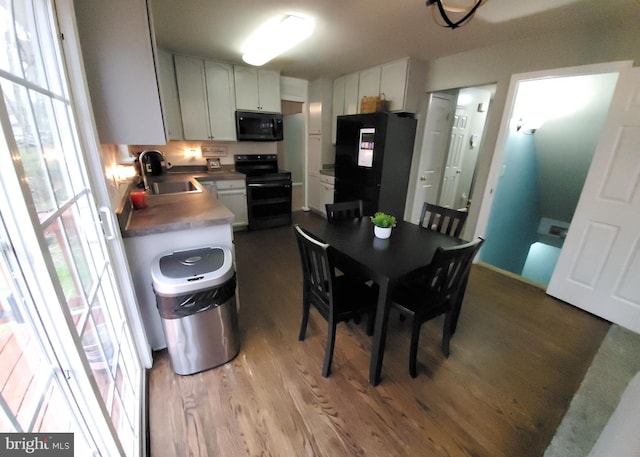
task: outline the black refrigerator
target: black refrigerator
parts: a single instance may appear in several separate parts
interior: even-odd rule
[[[337,117],[334,202],[341,202],[362,199],[364,212],[367,216],[380,211],[393,215],[399,220],[403,219],[416,130],[417,121],[410,115],[387,113],[372,113],[368,114],[346,115]]]

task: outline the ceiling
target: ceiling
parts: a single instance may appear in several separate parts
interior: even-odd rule
[[[433,20],[431,8],[427,8],[422,0],[150,0],[157,44],[173,52],[241,64],[240,48],[253,29],[274,15],[296,12],[316,17],[315,33],[304,42],[268,63],[263,68],[280,70],[281,75],[311,80],[321,77],[331,78],[407,56],[427,60],[509,41],[531,39],[554,32],[596,35],[611,28],[636,24],[640,14],[640,2],[635,0],[490,0],[480,8],[471,22],[455,30],[440,27]]]

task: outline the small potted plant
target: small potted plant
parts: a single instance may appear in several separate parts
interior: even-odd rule
[[[369,217],[374,225],[374,235],[379,238],[384,239],[389,238],[391,233],[391,229],[396,226],[396,218],[383,212],[376,212],[373,216]]]

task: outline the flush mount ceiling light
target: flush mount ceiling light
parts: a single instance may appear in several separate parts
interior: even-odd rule
[[[489,0],[426,0],[426,7],[432,7],[432,12],[435,22],[444,27],[454,29],[464,25],[471,20],[478,8]],[[438,7],[433,7],[435,5]]]
[[[283,17],[279,16],[268,21],[259,28],[247,39],[242,48],[243,55],[242,56],[243,61],[251,65],[260,66],[299,43],[308,37],[313,33],[314,25],[314,19],[300,15],[289,14]]]

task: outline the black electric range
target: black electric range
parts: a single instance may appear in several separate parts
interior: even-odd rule
[[[289,171],[278,169],[277,154],[243,154],[234,156],[235,171],[245,174],[246,178],[248,219],[248,228],[252,230],[287,225],[291,225],[291,206],[292,190],[291,175]]]

